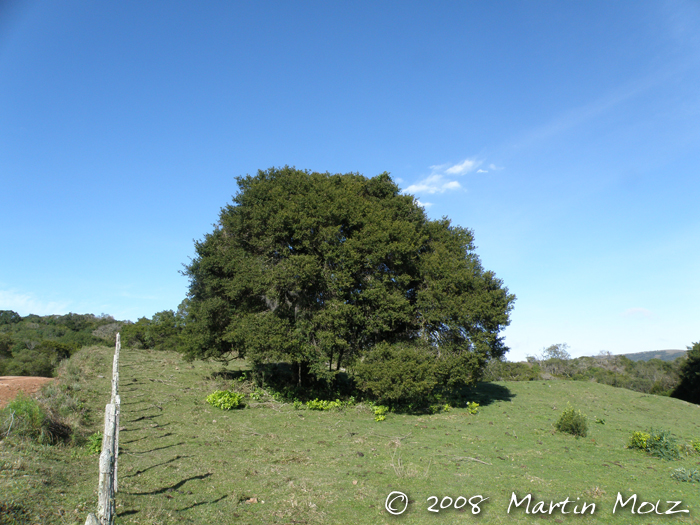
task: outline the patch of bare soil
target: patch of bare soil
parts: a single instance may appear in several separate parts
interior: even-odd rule
[[[0,376],[0,408],[4,408],[9,402],[13,400],[20,391],[30,394],[37,392],[43,385],[54,380],[53,378],[39,377],[15,376]]]

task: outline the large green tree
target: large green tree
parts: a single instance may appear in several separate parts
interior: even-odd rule
[[[684,363],[681,368],[680,378],[680,382],[671,395],[674,397],[696,404],[700,404],[700,342],[697,342],[688,347],[688,352]]]
[[[507,350],[498,332],[507,325],[515,298],[492,273],[483,269],[474,251],[472,231],[452,224],[447,218],[430,221],[412,196],[403,195],[387,173],[369,179],[358,174],[311,173],[286,167],[237,178],[239,189],[231,204],[223,208],[214,231],[195,244],[196,255],[183,271],[190,278],[189,301],[183,339],[185,352],[190,358],[246,357],[254,366],[281,361],[293,364],[299,385],[310,379],[329,379],[339,370],[360,362],[382,343],[382,352],[373,354],[370,361],[404,355],[408,345],[422,356],[432,356],[434,381],[445,386],[472,383],[488,360],[502,356]]]

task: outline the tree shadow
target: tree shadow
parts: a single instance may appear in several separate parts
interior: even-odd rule
[[[475,401],[481,406],[486,406],[498,401],[511,401],[516,395],[512,393],[509,389],[504,386],[489,382],[480,382],[477,385],[466,390],[466,394],[469,398],[470,401]]]
[[[237,380],[237,379],[246,377],[250,374],[251,370],[233,370],[223,369],[212,373],[207,379]]]

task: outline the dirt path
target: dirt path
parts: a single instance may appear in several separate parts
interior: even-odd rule
[[[54,380],[53,378],[39,377],[15,376],[0,376],[0,409],[5,407],[9,402],[13,400],[20,391],[30,394],[34,393],[40,389],[43,385]]]

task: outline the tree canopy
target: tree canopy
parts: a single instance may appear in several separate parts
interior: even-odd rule
[[[488,360],[502,356],[507,349],[498,333],[507,325],[515,297],[492,272],[484,270],[474,250],[472,231],[452,224],[449,219],[430,220],[412,196],[402,194],[387,172],[370,179],[355,173],[342,174],[314,173],[286,167],[237,178],[239,191],[222,211],[213,231],[195,244],[196,255],[182,272],[190,278],[189,301],[183,339],[185,353],[189,358],[247,358],[254,366],[276,362],[293,363],[299,386],[308,380],[330,380],[339,369],[405,356],[407,351],[430,357],[434,381],[443,386],[473,383]],[[372,383],[371,371],[364,370],[367,384]]]
[[[688,351],[686,359],[681,369],[680,382],[672,394],[672,396],[695,404],[700,404],[700,342],[697,342],[688,347]]]

